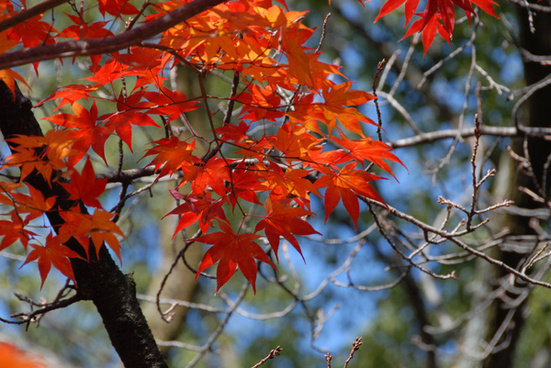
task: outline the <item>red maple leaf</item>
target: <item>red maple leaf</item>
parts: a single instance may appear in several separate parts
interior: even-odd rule
[[[408,24],[414,14],[422,18],[413,23],[408,30],[404,38],[410,35],[418,32],[422,32],[422,38],[425,54],[432,43],[437,31],[449,44],[452,36],[455,24],[455,11],[454,4],[464,10],[469,20],[475,14],[473,9],[472,4],[476,5],[495,18],[499,18],[492,7],[497,4],[492,0],[428,0],[425,8],[423,12],[416,14],[415,13],[419,4],[419,0],[387,0],[381,9],[375,21],[376,22],[382,17],[389,14],[400,6],[405,2],[405,10],[406,24]]]
[[[244,161],[241,161],[232,172],[231,179],[231,194],[227,197],[231,203],[234,209],[238,199],[242,199],[254,203],[261,205],[263,204],[258,199],[256,192],[264,190],[261,187],[262,183],[259,177],[255,172],[248,169]]]
[[[139,13],[137,9],[134,5],[130,4],[129,0],[98,0],[99,10],[104,17],[106,13],[110,14],[116,17],[122,17],[122,15],[131,15]]]
[[[403,38],[405,38],[413,34],[418,32],[422,32],[422,41],[424,49],[424,56],[427,52],[435,37],[437,32],[450,44],[451,34],[447,29],[441,22],[442,18],[441,14],[438,13],[429,18],[424,18],[420,19],[413,23],[406,34]]]
[[[151,114],[162,115],[167,116],[167,121],[169,122],[174,120],[180,118],[183,113],[195,110],[198,108],[197,101],[188,99],[185,94],[179,91],[175,91],[162,87],[158,91],[160,92],[151,91],[143,92],[143,97],[149,101],[152,106],[148,109],[148,113]]]
[[[227,221],[224,211],[222,207],[225,201],[220,199],[214,199],[210,197],[210,192],[206,192],[204,197],[187,196],[183,195],[175,190],[170,189],[170,192],[174,198],[185,202],[163,217],[173,214],[180,215],[180,218],[173,237],[179,232],[191,225],[199,220],[199,225],[203,233],[207,232],[215,218],[225,221]]]
[[[113,33],[108,29],[104,26],[109,23],[106,21],[95,22],[89,25],[81,20],[80,17],[74,16],[75,15],[65,14],[73,21],[74,25],[68,27],[59,33],[59,37],[75,39],[88,38],[104,38],[109,36],[113,36]]]
[[[186,183],[191,183],[193,193],[200,194],[205,192],[208,188],[212,188],[218,195],[225,196],[227,190],[225,183],[230,181],[230,175],[227,162],[223,159],[211,159],[205,164],[193,165],[189,165],[182,181],[178,186],[181,186]]]
[[[246,133],[249,129],[249,125],[240,120],[239,125],[233,124],[226,124],[216,129],[216,133],[220,135],[219,139],[222,141],[231,141],[236,144],[238,144],[245,140],[249,138]]]
[[[117,134],[127,145],[132,152],[132,125],[143,126],[158,126],[150,115],[139,110],[151,105],[141,101],[142,96],[139,92],[126,97],[121,93],[117,100],[117,112],[102,115],[99,119],[105,122],[105,126],[112,131],[114,130]]]
[[[133,75],[138,76],[134,88],[136,90],[144,86],[149,84],[153,85],[157,88],[162,90],[163,83],[166,79],[161,71],[165,63],[169,58],[167,54],[163,54],[161,51],[150,48],[146,48],[135,46],[130,48],[130,53],[120,54],[116,56],[123,66],[125,76],[129,76]]]
[[[18,23],[11,28],[8,33],[9,39],[19,41],[26,48],[47,44],[53,44],[55,41],[55,35],[58,31],[47,22],[40,20],[40,16],[37,16]]]
[[[471,2],[482,9],[487,13],[497,19],[499,19],[499,18],[495,11],[493,7],[496,6],[500,6],[492,0],[470,0]],[[454,3],[459,4],[459,3],[467,1],[468,0],[454,0]]]
[[[11,213],[11,220],[0,220],[0,236],[3,236],[2,240],[0,244],[0,251],[10,246],[18,240],[22,243],[26,250],[29,240],[37,234],[25,229],[25,224],[28,223],[23,221],[17,214],[14,210]]]
[[[91,67],[89,71],[93,74],[89,77],[83,78],[89,81],[95,83],[94,87],[97,88],[102,85],[111,84],[118,79],[124,75],[123,68],[120,63],[115,59],[111,59],[103,65],[96,65]]]
[[[74,170],[70,177],[70,183],[60,183],[67,191],[70,195],[68,199],[71,200],[81,200],[85,205],[100,208],[102,208],[101,204],[96,198],[105,191],[105,187],[107,183],[107,178],[96,180],[94,170],[91,161],[88,159],[82,170],[81,174]]]
[[[255,259],[259,260],[268,264],[276,269],[276,267],[256,241],[260,236],[256,234],[236,234],[228,223],[219,221],[220,226],[222,231],[211,233],[197,238],[194,240],[204,243],[213,245],[205,254],[202,260],[197,273],[196,278],[206,269],[218,262],[217,273],[217,284],[216,293],[233,275],[238,267],[241,272],[252,285],[254,292],[256,292],[255,284],[257,273],[257,267]]]
[[[47,98],[39,102],[35,107],[41,106],[44,102],[51,100],[61,98],[59,104],[54,111],[67,104],[73,105],[77,101],[81,99],[87,99],[90,97],[90,93],[98,89],[98,86],[92,86],[77,84],[72,84],[63,87],[62,89],[58,88]]]
[[[55,124],[68,128],[75,129],[70,132],[70,137],[76,140],[72,147],[80,153],[74,157],[70,157],[69,165],[72,166],[82,159],[91,147],[107,164],[105,156],[105,142],[112,133],[113,129],[97,124],[97,116],[98,112],[97,107],[94,100],[94,102],[89,110],[76,102],[72,104],[73,114],[64,113],[45,118]]]
[[[382,17],[387,15],[398,8],[405,2],[406,4],[405,14],[406,18],[406,25],[414,14],[416,10],[420,0],[387,0],[380,10],[379,13],[374,22],[375,23]]]

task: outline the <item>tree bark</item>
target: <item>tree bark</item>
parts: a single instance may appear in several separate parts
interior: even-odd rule
[[[530,197],[519,190],[521,186],[529,189],[548,200],[550,176],[546,171],[545,166],[551,154],[551,145],[549,141],[543,138],[529,138],[525,140],[518,139],[513,141],[512,148],[516,153],[529,159],[532,173],[519,169],[518,162],[509,162],[508,177],[503,179],[509,184],[507,197],[515,202],[515,207],[534,209],[546,205],[536,202]],[[507,346],[491,354],[483,361],[483,368],[508,368],[513,366],[515,351],[526,316],[522,312],[526,304],[527,298],[515,309],[504,298],[496,299],[493,307],[494,314],[489,329],[488,339],[495,335],[502,324],[506,324],[508,314],[514,309],[514,314],[509,322],[506,330],[496,345]],[[533,17],[533,25],[525,7],[518,7],[519,33],[518,39],[519,47],[534,55],[551,55],[551,14],[540,12]],[[551,100],[551,86],[547,86],[535,92],[525,103],[517,118],[520,124],[529,127],[551,127],[549,104]],[[537,245],[536,233],[531,223],[536,218],[515,214],[508,214],[501,219],[500,227],[509,229],[510,236],[521,235],[534,237],[533,247]],[[523,60],[526,85],[529,86],[544,79],[551,74],[551,67],[534,62],[525,57]],[[524,261],[525,255],[513,249],[501,249],[498,257],[505,263],[513,267],[518,267]],[[519,298],[519,290],[523,290],[528,286],[521,282],[515,282],[515,292],[507,292],[507,296],[514,300]],[[507,277],[500,268],[498,278]]]
[[[513,368],[515,354],[526,316],[523,312],[527,302],[522,293],[529,286],[524,283],[516,281],[514,285],[510,285],[505,293],[499,296],[495,293],[497,289],[509,283],[508,274],[501,268],[494,267],[481,260],[477,260],[472,289],[471,310],[478,310],[467,322],[463,330],[462,349],[467,353],[456,363],[455,368],[472,368],[481,366],[485,368]],[[494,195],[497,202],[507,199],[513,200],[516,207],[524,209],[535,209],[546,205],[533,200],[518,188],[522,187],[527,188],[548,200],[550,177],[544,168],[551,153],[551,143],[543,137],[522,138],[514,138],[511,145],[514,152],[520,156],[529,159],[530,169],[524,168],[505,151],[498,166]],[[517,44],[519,51],[525,50],[534,55],[551,55],[551,14],[540,12],[533,17],[533,32],[526,9],[518,6],[519,33]],[[547,86],[538,90],[530,96],[512,120],[525,127],[543,127],[548,129],[551,125],[549,103],[551,99],[551,87]],[[531,221],[537,220],[532,216],[523,216],[518,213],[509,213],[491,218],[495,234],[508,228],[508,237],[533,236],[532,246],[536,247],[538,241]],[[512,240],[508,246],[491,250],[489,255],[502,261],[507,265],[517,268],[525,262],[527,257]],[[551,67],[534,62],[525,57],[523,61],[525,82],[528,87],[546,78],[551,72]],[[486,343],[497,337],[494,347],[486,357],[476,356],[486,348]],[[495,299],[489,307],[483,307],[493,294]]]
[[[75,259],[71,260],[77,286],[77,291],[83,299],[90,300],[94,303],[102,319],[112,344],[125,366],[134,368],[147,367],[167,367],[144,317],[136,298],[135,285],[131,277],[123,274],[111,257],[105,245],[100,249],[99,260],[95,256],[95,251],[90,251],[90,261]],[[29,100],[16,88],[15,99],[12,92],[4,83],[0,81],[0,130],[6,140],[16,135],[37,135],[42,136],[42,131],[31,110],[32,106]],[[55,182],[47,183],[41,175],[34,173],[25,178],[25,182],[40,191],[46,198],[54,196],[57,198],[55,207],[46,214],[55,232],[63,224],[63,220],[59,214],[59,210],[68,210],[74,206],[76,202],[68,200],[68,194],[61,185]],[[84,250],[78,241],[70,239],[65,245],[82,255]],[[13,143],[8,142],[13,150]]]
[[[190,18],[228,0],[193,0],[148,23],[120,34],[103,38],[88,38],[24,48],[16,51],[0,54],[0,70],[47,60],[79,56],[100,55],[111,53],[133,46],[138,45],[143,41],[154,37],[168,29],[186,21]],[[5,29],[13,23],[10,18],[0,23],[0,31]]]

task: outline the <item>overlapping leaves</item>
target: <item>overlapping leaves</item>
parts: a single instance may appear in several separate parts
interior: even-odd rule
[[[56,126],[43,137],[17,137],[12,140],[17,146],[3,168],[20,167],[22,183],[30,175],[37,173],[50,183],[59,182],[75,205],[71,210],[59,211],[65,223],[41,243],[27,225],[54,207],[55,198],[38,198],[35,208],[27,208],[23,184],[5,183],[0,203],[14,208],[0,224],[1,249],[18,241],[32,248],[26,263],[37,260],[43,281],[53,265],[68,277],[73,278],[68,261],[77,255],[66,251],[62,244],[73,238],[81,244],[89,257],[90,248],[99,255],[100,246],[107,245],[120,257],[119,239],[125,236],[112,220],[116,214],[104,211],[98,198],[106,189],[106,179],[97,179],[91,156],[98,155],[106,168],[111,164],[105,147],[119,142],[144,158],[139,163],[155,173],[155,180],[173,178],[177,183],[171,193],[179,204],[167,214],[179,216],[175,235],[195,223],[199,224],[202,234],[191,240],[211,245],[199,266],[198,275],[217,263],[217,291],[239,270],[255,289],[258,262],[277,267],[264,248],[271,248],[276,259],[282,238],[302,254],[297,237],[319,233],[306,221],[312,216],[311,196],[323,197],[326,219],[341,201],[357,226],[360,208],[358,196],[384,202],[369,183],[382,178],[364,169],[372,163],[393,176],[389,162],[401,163],[388,146],[367,136],[367,129],[378,125],[357,108],[375,99],[369,93],[353,89],[350,81],[334,82],[330,75],[342,77],[337,66],[321,61],[320,53],[306,46],[315,32],[301,23],[304,12],[288,11],[285,3],[268,0],[238,0],[225,3],[166,30],[156,40],[106,55],[102,58],[91,56],[90,75],[78,84],[70,84],[55,91],[43,103],[57,102],[56,114],[45,118]],[[136,16],[140,10],[126,0],[100,1],[85,11],[97,11],[105,20],[85,24],[82,15],[68,15],[71,25],[60,31],[53,30],[46,37],[72,39],[112,36],[104,27],[106,20],[122,22],[125,15]],[[210,91],[191,97],[170,87],[170,69],[185,67],[198,75],[198,81],[213,72],[230,76],[232,94]],[[199,137],[191,128],[188,137],[180,136],[171,124],[181,121],[186,124],[186,113],[198,108],[212,108],[212,100],[223,113],[223,119],[213,112],[209,116],[210,133]],[[140,18],[145,24],[188,2],[183,0],[157,4],[152,14]],[[146,130],[153,138],[145,148],[133,145],[134,129]],[[84,205],[94,210],[92,214],[82,213]],[[10,235],[7,230],[9,223],[18,230]],[[19,40],[31,36],[17,33]]]
[[[414,16],[421,18],[412,23],[409,28],[404,37],[410,36],[415,33],[422,33],[422,42],[426,53],[433,41],[437,33],[449,43],[452,38],[455,25],[455,7],[462,9],[469,21],[475,14],[473,6],[477,6],[493,17],[498,18],[493,6],[498,5],[492,0],[427,0],[424,11],[417,13],[420,0],[387,0],[381,9],[375,21],[376,22],[382,17],[388,15],[402,5],[405,4],[405,9],[406,26]]]

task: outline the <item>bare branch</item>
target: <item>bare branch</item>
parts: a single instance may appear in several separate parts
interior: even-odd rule
[[[27,20],[45,12],[57,6],[70,1],[71,0],[47,0],[34,6],[30,9],[24,10],[15,15],[0,22],[0,32],[8,29]]]
[[[354,355],[355,352],[359,350],[360,346],[363,344],[362,339],[361,337],[357,337],[353,343],[352,348],[350,352],[349,356],[345,362],[343,368],[347,368]]]
[[[250,368],[256,368],[262,365],[268,361],[280,355],[280,354],[283,349],[279,346],[275,347],[277,348],[271,350],[267,356]]]

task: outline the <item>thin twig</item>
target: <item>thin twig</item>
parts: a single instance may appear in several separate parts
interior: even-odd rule
[[[70,1],[71,0],[47,0],[49,1],[44,1],[36,5],[29,9],[21,11],[15,15],[0,22],[0,32],[4,31],[16,25],[24,22],[29,19],[44,13],[48,10]]]
[[[372,88],[374,97],[375,97],[374,102],[374,103],[376,107],[378,122],[377,130],[377,134],[379,141],[382,141],[382,120],[381,113],[378,101],[377,90],[377,81],[381,72],[383,71],[385,62],[385,58],[377,64],[377,70],[373,80]]]
[[[279,346],[275,347],[277,348],[271,350],[267,356],[250,368],[256,368],[262,365],[267,362],[267,361],[272,359],[277,356],[279,356],[281,352],[283,349]]]
[[[362,337],[357,337],[353,343],[352,348],[350,352],[349,356],[344,365],[343,368],[347,368],[354,355],[355,352],[359,350],[360,346],[363,344],[362,339]]]

